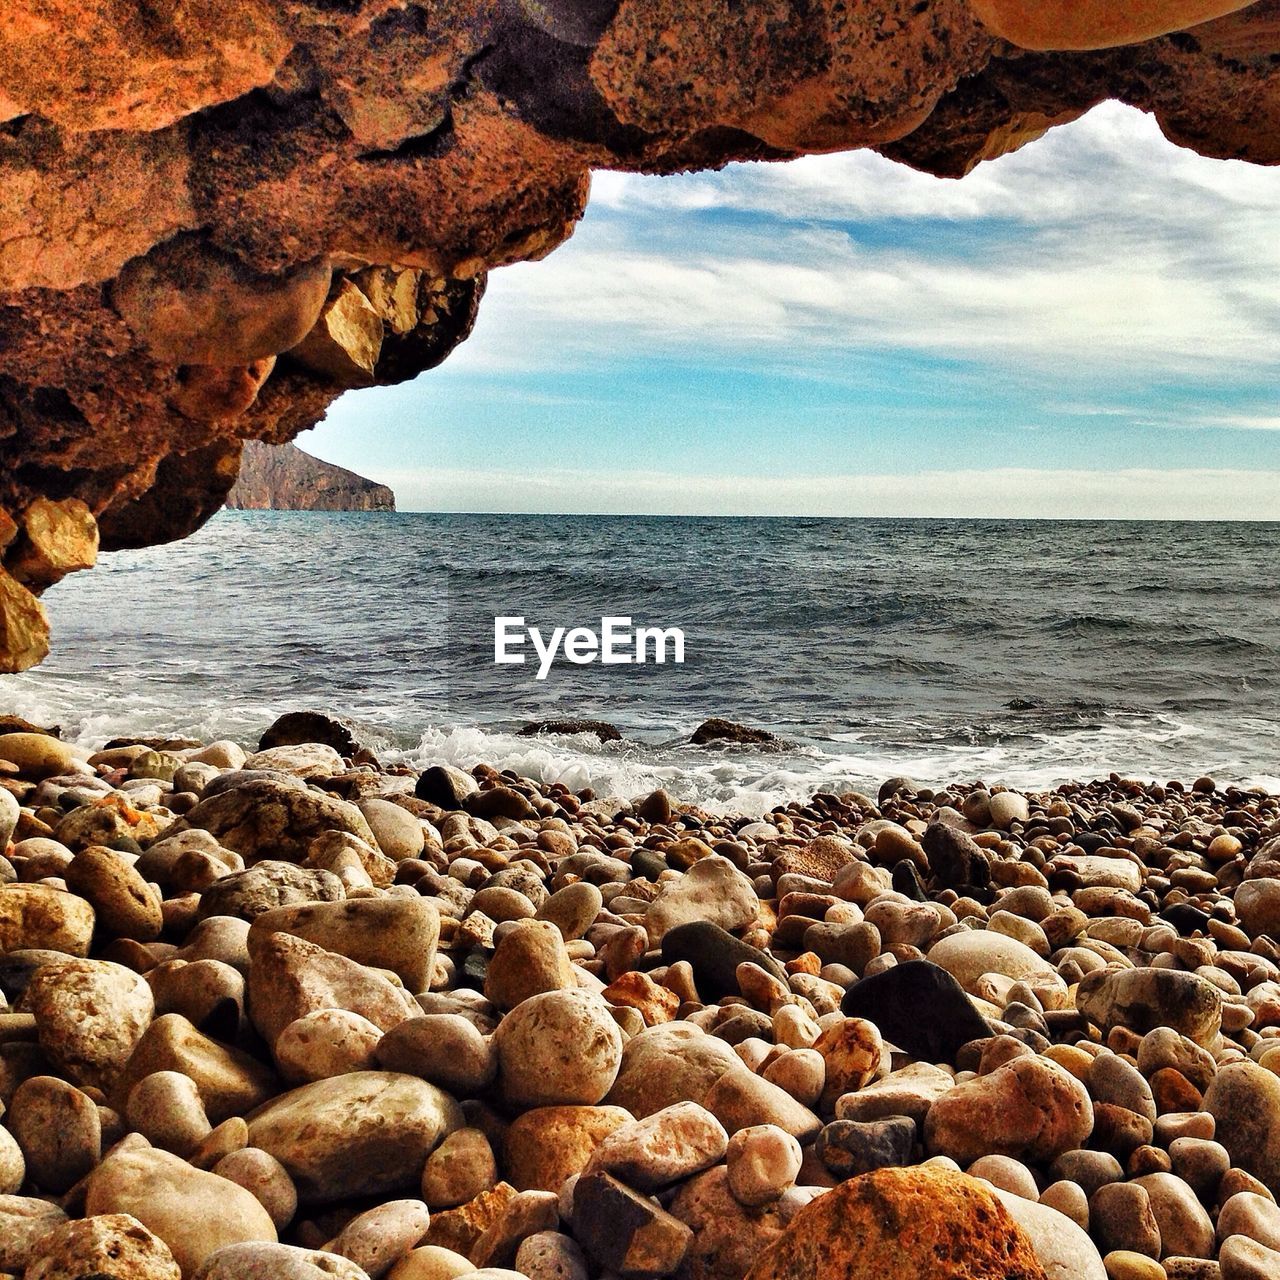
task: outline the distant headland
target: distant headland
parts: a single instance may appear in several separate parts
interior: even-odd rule
[[[228,495],[226,505],[233,509],[270,510],[380,511],[395,511],[395,495],[391,489],[345,469],[316,458],[292,444],[272,445],[250,440],[245,446],[238,480]]]

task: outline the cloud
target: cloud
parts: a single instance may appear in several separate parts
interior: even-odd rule
[[[475,469],[382,470],[372,477],[395,488],[401,509],[455,512],[488,511],[511,513],[707,515],[753,515],[1149,519],[1272,519],[1280,508],[1280,472],[1209,468],[1172,470],[1141,468],[1109,471],[996,467],[982,470],[936,470],[904,475],[872,474],[778,476],[755,474],[690,475],[659,471],[601,471],[554,468],[538,470]]]
[[[1270,377],[1280,364],[1280,310],[1271,281],[1280,269],[1280,238],[1273,233],[1280,172],[1200,157],[1169,144],[1149,116],[1111,102],[1016,154],[984,165],[960,182],[932,178],[868,152],[807,158],[788,164],[736,165],[721,173],[662,178],[599,173],[591,210],[579,236],[546,261],[495,272],[476,339],[456,355],[442,375],[523,373],[551,363],[582,368],[624,352],[720,363],[749,353],[759,368],[793,369],[798,350],[809,363],[857,352],[927,353],[1015,371],[1030,380],[1063,377],[1076,387],[1103,378]]]

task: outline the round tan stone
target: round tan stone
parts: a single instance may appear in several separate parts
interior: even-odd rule
[[[926,1149],[932,1154],[947,1155],[964,1166],[989,1153],[1025,1160],[1049,1161],[1064,1152],[1081,1147],[1093,1128],[1093,1108],[1084,1086],[1067,1072],[1036,1056],[1024,1056],[953,1088],[934,1102],[927,1113],[924,1131]]]
[[[477,1129],[464,1127],[449,1135],[427,1159],[422,1178],[422,1198],[431,1209],[444,1209],[461,1205],[490,1189],[498,1182],[498,1173],[493,1151],[485,1134]]]
[[[146,1137],[154,1146],[185,1158],[208,1136],[212,1129],[195,1082],[183,1073],[174,1071],[159,1071],[143,1077],[130,1091],[126,1107],[126,1117],[131,1128]]]
[[[514,924],[500,941],[489,963],[484,984],[484,995],[501,1010],[511,1010],[528,998],[543,992],[575,989],[577,985],[574,969],[559,928],[549,921],[523,920]]]
[[[461,1110],[451,1097],[419,1078],[391,1072],[364,1071],[307,1084],[267,1103],[249,1117],[250,1142],[275,1156],[289,1172],[304,1204],[325,1203],[353,1196],[371,1196],[418,1188],[426,1158],[446,1134],[464,1126]]]
[[[24,998],[27,1008],[35,1015],[40,1046],[59,1071],[80,1085],[93,1086],[109,1092],[153,1018],[154,1002],[150,987],[139,974],[111,962],[83,959],[69,959],[40,966],[33,975]]]
[[[430,1225],[428,1206],[420,1200],[406,1199],[387,1202],[358,1215],[347,1224],[336,1238],[325,1246],[326,1250],[346,1257],[364,1270],[371,1280],[380,1280],[401,1259],[423,1239]]]
[[[245,1147],[227,1154],[214,1165],[213,1172],[250,1192],[267,1211],[278,1231],[286,1228],[296,1214],[298,1201],[296,1189],[287,1171],[282,1164],[267,1152],[255,1147]]]
[[[26,1176],[26,1163],[21,1146],[7,1128],[0,1126],[0,1198],[15,1195],[21,1188]]]
[[[585,990],[543,992],[524,1001],[504,1018],[493,1038],[498,1056],[502,1094],[508,1102],[525,1107],[572,1104],[594,1105],[602,1100],[613,1085],[622,1059],[623,1041],[618,1026],[601,997]]]
[[[122,854],[100,846],[89,846],[75,855],[64,874],[68,888],[87,899],[94,908],[99,926],[108,935],[145,942],[158,938],[164,924],[160,903],[143,878]]]
[[[459,1097],[473,1097],[492,1083],[497,1073],[497,1057],[491,1037],[487,1037],[467,1018],[457,1014],[429,1014],[405,1020],[386,1033],[376,1048],[377,1061],[384,1069],[418,1076]]]
[[[82,765],[79,755],[70,745],[48,735],[38,733],[17,732],[0,734],[0,758],[17,766],[21,777],[37,781],[49,777],[80,772]]]
[[[377,1069],[375,1051],[383,1035],[382,1030],[358,1014],[344,1009],[325,1009],[310,1013],[287,1025],[275,1042],[274,1057],[283,1077],[291,1083],[302,1083],[343,1075],[355,1071]]]
[[[92,906],[82,898],[46,884],[9,883],[0,886],[0,954],[18,950],[41,949],[62,952],[70,956],[85,957],[89,952],[95,925],[95,916]]]
[[[209,1257],[190,1280],[369,1280],[364,1272],[350,1260],[325,1252],[276,1243],[242,1243],[224,1247]]]
[[[88,1096],[65,1081],[52,1076],[35,1076],[23,1082],[13,1096],[7,1122],[22,1151],[31,1181],[44,1192],[62,1195],[97,1165],[101,1156],[102,1135],[99,1109]]]

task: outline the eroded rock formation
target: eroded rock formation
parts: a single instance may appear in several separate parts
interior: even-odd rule
[[[104,550],[182,538],[217,509],[234,479],[243,440],[286,441],[315,422],[341,390],[406,380],[437,364],[470,332],[488,269],[547,254],[570,234],[585,205],[593,167],[660,172],[866,146],[937,174],[957,176],[1114,96],[1155,113],[1169,138],[1209,155],[1280,161],[1280,2],[1220,0],[682,0],[198,0],[159,8],[142,0],[7,0],[0,16],[0,507],[13,517],[0,520],[0,671],[31,665],[47,643],[36,578],[24,574],[32,503],[48,499],[69,528],[95,517]]]
[[[228,494],[226,505],[234,509],[250,510],[395,511],[395,497],[391,489],[348,470],[314,457],[292,444],[274,445],[249,440],[244,447],[237,482]]]

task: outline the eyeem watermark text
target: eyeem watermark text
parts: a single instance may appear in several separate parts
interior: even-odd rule
[[[680,628],[634,627],[631,616],[607,616],[601,618],[599,631],[584,626],[571,628],[556,627],[546,636],[539,628],[526,625],[524,616],[496,616],[494,620],[494,664],[526,664],[526,641],[536,654],[538,665],[536,679],[544,681],[558,656],[577,666],[598,662],[605,665],[684,663],[685,636]]]

